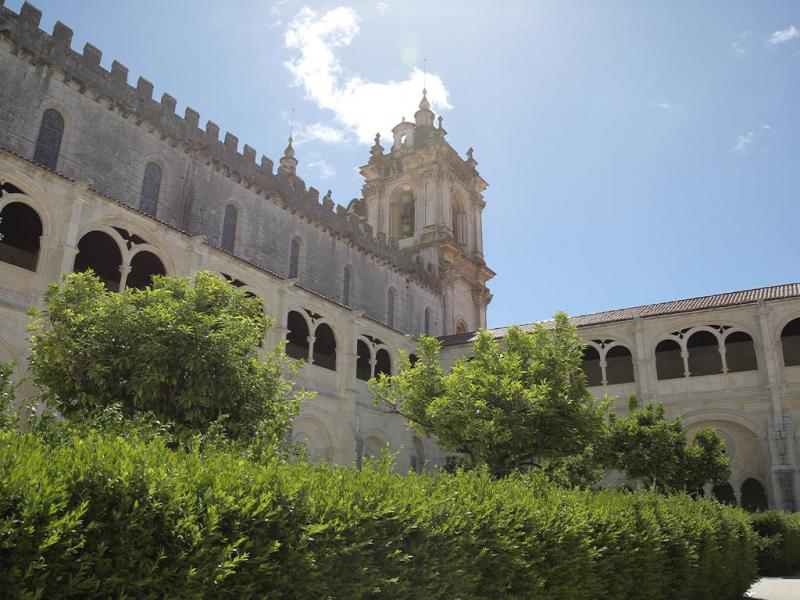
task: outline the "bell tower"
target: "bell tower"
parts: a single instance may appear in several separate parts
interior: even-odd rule
[[[381,144],[380,134],[376,135],[369,162],[359,170],[366,181],[363,187],[363,213],[373,230],[398,244],[401,250],[408,253],[435,277],[444,319],[443,330],[435,333],[442,335],[472,331],[486,326],[486,308],[492,297],[485,283],[495,275],[486,265],[483,252],[482,228],[483,194],[488,185],[477,170],[471,147],[463,160],[448,142],[441,115],[436,120],[424,89],[413,122],[403,120],[392,129],[393,141],[388,153]]]

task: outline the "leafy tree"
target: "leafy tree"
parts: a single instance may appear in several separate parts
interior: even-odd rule
[[[279,440],[303,396],[282,374],[295,372],[278,347],[264,352],[258,347],[270,323],[257,301],[210,272],[199,272],[191,283],[188,278],[156,277],[149,288],[118,293],[107,291],[101,281],[91,273],[65,275],[61,284],[52,284],[45,295],[43,310],[32,310],[32,351],[29,363],[33,378],[46,401],[66,417],[95,414],[117,404],[126,416],[150,412],[158,419],[173,423],[180,437],[205,431],[214,422],[233,439],[249,439],[256,435]]]
[[[14,429],[18,424],[18,416],[10,412],[15,408],[16,398],[16,391],[20,384],[13,381],[14,362],[10,362],[0,363],[0,430]]]
[[[378,403],[403,416],[419,432],[435,437],[444,450],[461,454],[469,466],[485,464],[494,477],[504,476],[515,470],[536,467],[581,454],[602,432],[605,408],[591,397],[581,370],[582,346],[576,330],[565,314],[559,312],[550,326],[536,325],[530,334],[518,328],[510,328],[504,340],[504,348],[485,331],[479,333],[473,345],[473,357],[458,359],[450,372],[446,374],[440,366],[440,342],[435,338],[424,336],[417,343],[418,360],[412,365],[406,356],[400,357],[398,373],[394,376],[383,375],[371,383]]]
[[[607,439],[605,443],[607,465],[625,472],[628,479],[641,481],[646,485],[666,492],[683,490],[696,491],[708,482],[723,483],[730,476],[730,461],[724,454],[724,441],[713,429],[707,428],[698,432],[691,443],[687,443],[687,430],[679,419],[671,420],[665,419],[663,406],[649,402],[642,407],[634,396],[629,402],[630,414],[626,418],[619,418],[612,414],[609,419]]]

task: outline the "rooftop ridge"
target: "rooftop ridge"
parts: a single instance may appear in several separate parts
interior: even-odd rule
[[[210,119],[201,130],[199,113],[187,105],[183,117],[175,113],[177,100],[165,91],[159,102],[153,99],[153,84],[140,75],[135,87],[128,83],[128,67],[114,59],[110,72],[100,65],[103,52],[88,42],[80,54],[71,48],[73,30],[57,21],[51,34],[39,28],[42,12],[26,0],[18,14],[4,6],[4,0],[0,0],[0,35],[12,41],[18,49],[30,54],[39,62],[59,69],[83,87],[91,87],[118,108],[150,122],[169,136],[191,148],[203,152],[211,162],[230,171],[248,187],[256,187],[262,195],[278,194],[288,209],[298,211],[319,222],[336,236],[350,239],[362,250],[407,273],[425,285],[435,287],[434,278],[416,268],[413,258],[400,250],[396,242],[374,234],[371,226],[329,199],[320,202],[319,191],[294,174],[273,172],[274,161],[265,155],[256,163],[257,150],[245,143],[239,153],[239,138],[230,132],[225,133],[223,141],[219,139],[220,127]]]

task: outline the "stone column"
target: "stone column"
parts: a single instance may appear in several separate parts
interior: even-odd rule
[[[640,317],[635,317],[634,322],[635,348],[634,349],[634,364],[636,371],[636,380],[638,388],[638,393],[640,398],[650,398],[653,392],[650,388],[648,365],[651,357],[646,346],[643,323]]]

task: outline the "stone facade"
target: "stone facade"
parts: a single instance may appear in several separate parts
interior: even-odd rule
[[[446,364],[470,352],[471,332],[485,326],[491,273],[484,260],[481,224],[485,186],[471,148],[463,159],[448,143],[440,117],[437,124],[424,92],[413,122],[398,123],[388,150],[378,137],[361,172],[365,180],[363,197],[337,207],[330,192],[322,197],[295,174],[299,159],[290,141],[277,165],[245,144],[240,151],[237,137],[209,122],[201,130],[197,113],[188,107],[183,117],[175,114],[176,100],[165,93],[159,101],[152,99],[152,84],[143,78],[130,87],[126,68],[114,60],[110,72],[100,67],[100,51],[88,44],[80,54],[69,48],[73,32],[59,22],[51,34],[39,30],[40,12],[27,2],[17,15],[0,2],[0,166],[0,350],[0,360],[13,360],[24,373],[28,350],[26,309],[39,303],[48,284],[68,272],[93,267],[112,290],[146,285],[153,273],[190,276],[199,270],[211,270],[259,297],[276,323],[265,341],[270,345],[286,339],[288,354],[309,360],[300,373],[301,385],[319,392],[295,420],[292,437],[307,444],[315,456],[347,465],[377,453],[387,444],[399,452],[398,467],[403,471],[445,459],[430,440],[416,438],[401,420],[374,407],[364,379],[377,372],[390,371],[398,352],[411,350],[420,331],[442,336]],[[664,403],[670,416],[681,416],[692,431],[710,425],[724,434],[734,464],[730,487],[706,491],[747,504],[761,492],[771,507],[800,507],[800,442],[795,425],[800,416],[800,318],[800,286],[779,287],[574,318],[589,345],[583,365],[595,394],[615,396],[622,412],[630,394]]]

